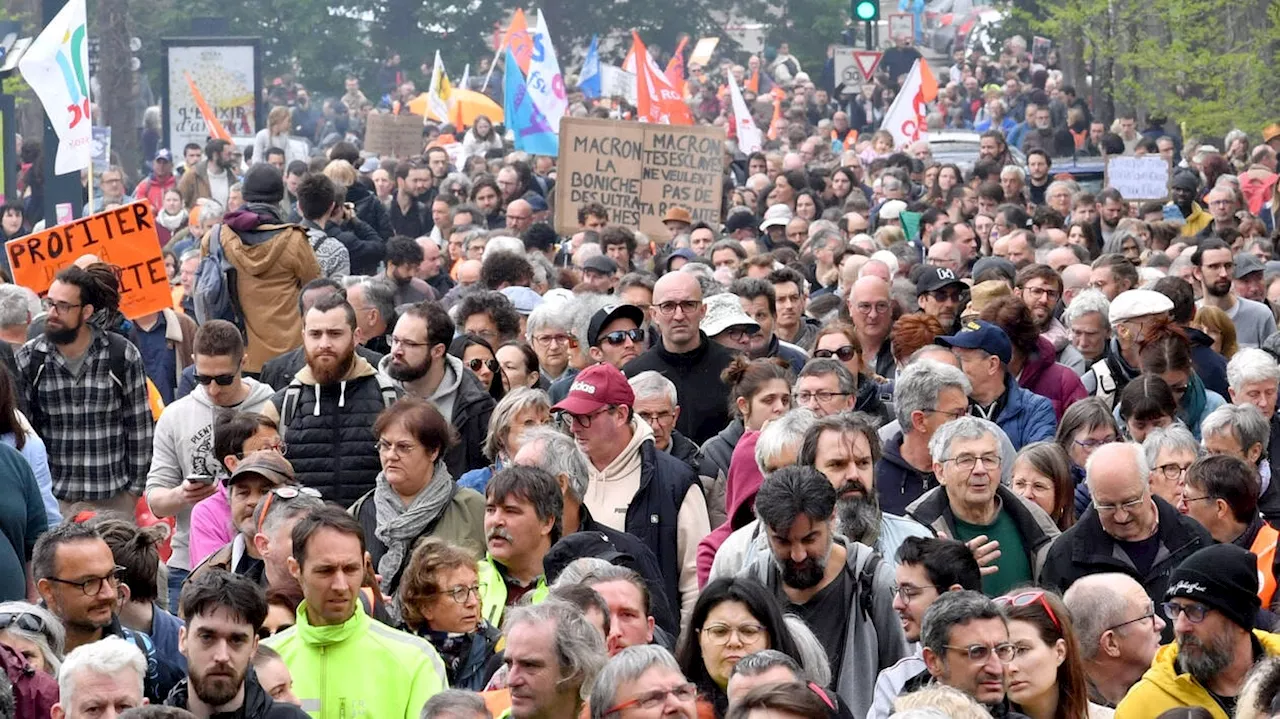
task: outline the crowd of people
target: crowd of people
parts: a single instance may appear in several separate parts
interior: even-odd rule
[[[303,159],[288,156],[298,94],[284,96],[251,154],[222,141],[153,153],[152,174],[132,194],[154,204],[174,296],[170,309],[126,319],[116,270],[90,254],[58,273],[44,298],[11,283],[0,286],[0,460],[7,489],[0,496],[0,717],[576,717],[1028,717],[1038,719],[1273,716],[1280,707],[1280,473],[1280,270],[1273,227],[1280,128],[1267,128],[1242,167],[1235,142],[1179,146],[1174,133],[1134,140],[1132,117],[1085,140],[1104,154],[1158,152],[1171,162],[1170,201],[1140,203],[1051,170],[1059,149],[1027,146],[1044,133],[1046,75],[1015,42],[999,60],[957,58],[947,93],[979,74],[1004,81],[1002,93],[959,122],[983,125],[981,153],[969,168],[933,162],[927,141],[894,150],[877,134],[850,135],[849,110],[813,87],[789,52],[726,70],[786,88],[786,125],[765,151],[745,155],[726,144],[722,219],[707,224],[679,207],[662,217],[670,237],[647,237],[596,203],[581,206],[571,232],[554,228],[556,158],[517,153],[488,119],[468,129],[460,163],[439,141],[458,128],[432,128],[419,158],[376,157],[345,136]],[[87,210],[128,202],[124,171],[110,168]],[[25,231],[22,205],[0,211],[6,238]],[[1004,104],[1025,106],[1029,127],[1004,119]],[[355,81],[342,101],[367,104]],[[1028,149],[1024,168],[1008,148]]]

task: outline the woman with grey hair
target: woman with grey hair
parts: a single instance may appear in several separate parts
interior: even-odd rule
[[[521,436],[528,428],[551,425],[551,404],[546,391],[518,387],[499,402],[492,412],[482,450],[484,454],[492,463],[488,466],[471,470],[463,474],[458,481],[459,486],[473,489],[484,495],[486,484],[494,473],[511,461],[520,448]]]
[[[0,643],[11,648],[23,656],[33,668],[56,677],[64,657],[65,631],[60,621],[45,608],[19,601],[0,602]]]

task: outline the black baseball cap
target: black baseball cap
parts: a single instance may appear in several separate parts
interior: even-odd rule
[[[633,320],[638,327],[642,325],[645,318],[644,311],[635,305],[625,304],[610,304],[600,309],[593,315],[589,323],[587,337],[590,347],[598,346],[600,331],[615,320],[621,318],[628,318]]]
[[[926,271],[922,273],[916,283],[917,296],[953,285],[964,287],[965,284],[952,269],[941,267],[928,267]]]

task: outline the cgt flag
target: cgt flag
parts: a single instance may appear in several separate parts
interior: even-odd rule
[[[90,166],[92,150],[92,123],[90,111],[86,0],[70,0],[31,44],[19,62],[21,75],[37,94],[59,139],[54,166],[56,174],[76,172]]]
[[[755,122],[746,105],[740,89],[733,74],[728,72],[727,76],[731,97],[733,112],[733,116],[739,150],[748,155],[761,150],[763,145],[761,130]]]
[[[937,81],[925,60],[921,58],[915,62],[901,89],[884,117],[881,128],[893,134],[895,148],[902,148],[918,140],[927,139],[926,122],[927,109],[925,104],[936,99],[938,92]]]

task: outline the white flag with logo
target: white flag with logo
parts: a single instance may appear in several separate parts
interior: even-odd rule
[[[563,79],[557,57],[542,12],[538,10],[536,16],[536,23],[531,34],[532,51],[527,79],[528,91],[536,107],[542,112],[553,132],[558,134],[561,119],[567,111],[567,96]]]
[[[900,90],[883,119],[881,128],[891,133],[894,139],[894,148],[901,149],[919,140],[928,140],[928,135],[926,127],[927,104],[935,99],[938,91],[937,82],[926,61],[920,59],[915,61]]]
[[[70,0],[31,44],[19,62],[20,73],[39,98],[59,139],[54,165],[56,174],[75,172],[90,166],[92,151],[92,123],[89,90],[87,17],[85,0]]]
[[[740,89],[732,73],[728,73],[728,77],[738,146],[739,151],[745,154],[750,154],[762,150],[763,138],[761,130],[755,123],[753,118],[746,105]]]

